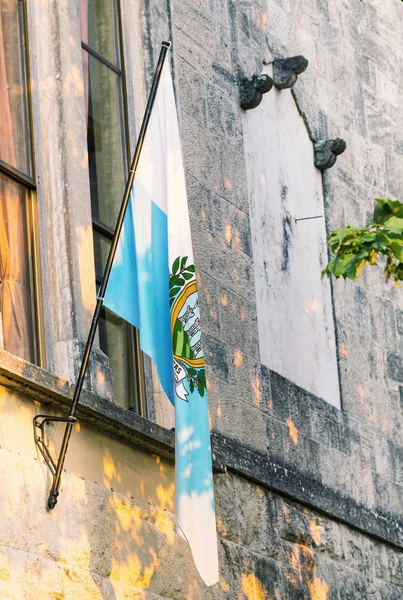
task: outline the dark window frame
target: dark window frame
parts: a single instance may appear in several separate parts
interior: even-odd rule
[[[121,78],[122,108],[122,122],[124,134],[124,142],[126,154],[126,176],[128,176],[131,162],[131,158],[129,134],[128,110],[124,52],[122,16],[120,0],[115,0],[114,7],[116,11],[117,23],[117,41],[119,53],[119,59],[120,67],[117,66],[98,52],[92,48],[85,42],[81,41],[81,49],[110,69]],[[137,402],[138,414],[147,418],[147,399],[144,368],[144,361],[142,353],[140,349],[139,334],[138,330],[132,326],[130,340],[130,347],[129,351],[133,358],[132,370],[138,397]],[[114,229],[109,226],[98,219],[92,216],[92,224],[93,232],[102,236],[105,240],[112,241],[114,234]],[[102,278],[96,272],[96,282],[97,288],[102,282]],[[102,308],[101,317],[103,319],[106,311]],[[128,409],[133,410],[133,405]]]

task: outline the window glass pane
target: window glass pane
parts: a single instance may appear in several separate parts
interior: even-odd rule
[[[30,152],[30,137],[28,115],[27,92],[25,64],[25,48],[23,18],[23,3],[15,0],[1,0],[0,5],[0,159],[30,176],[32,174]]]
[[[87,134],[92,211],[93,218],[100,220],[114,229],[122,199],[126,181],[126,160],[122,97],[120,76],[83,50],[84,80],[86,96],[86,106],[88,122]]]
[[[130,324],[105,309],[100,320],[99,327],[100,345],[101,349],[108,357],[110,366],[112,371],[114,399],[116,403],[127,408],[132,407],[138,412],[139,408],[138,403],[138,397],[135,376],[135,357],[134,348],[133,329]]]
[[[111,243],[109,239],[95,231],[94,232],[93,236],[94,244],[95,268],[96,276],[98,280],[102,280],[104,270],[109,253]]]
[[[81,38],[83,42],[114,65],[119,67],[119,42],[117,17],[118,13],[115,4],[115,0],[80,0],[80,10]]]
[[[27,210],[27,191],[15,183],[0,174],[0,347],[30,362],[34,362],[33,307],[29,250],[29,232]]]
[[[138,400],[137,383],[135,375],[135,360],[134,331],[132,326],[106,309],[104,309],[99,325],[100,348],[108,357],[112,371],[114,398],[116,403],[126,407],[132,407],[138,410]],[[110,241],[98,233],[94,231],[94,247],[96,274],[98,279],[102,279],[103,273],[110,247]]]

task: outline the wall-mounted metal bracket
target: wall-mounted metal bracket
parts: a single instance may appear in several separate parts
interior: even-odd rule
[[[247,110],[255,108],[261,103],[263,94],[264,94],[271,90],[273,86],[273,80],[268,74],[262,74],[260,75],[255,75],[250,79],[245,79],[241,81],[241,100],[240,105],[242,109]]]
[[[333,167],[337,160],[337,156],[343,153],[346,149],[346,142],[340,138],[334,138],[336,139],[322,140],[314,144],[314,163],[317,168],[322,171]]]
[[[52,488],[54,483],[57,467],[57,466],[49,450],[46,437],[45,430],[46,425],[51,422],[61,422],[73,425],[77,421],[76,417],[69,416],[67,417],[61,417],[46,415],[38,415],[33,419],[34,433],[34,440],[37,447],[41,453],[53,477]],[[48,508],[54,508],[51,504],[51,500],[49,497],[48,504]]]
[[[273,75],[274,85],[279,89],[291,88],[296,83],[299,74],[303,73],[308,68],[308,60],[301,55],[282,59],[274,59],[273,68]]]

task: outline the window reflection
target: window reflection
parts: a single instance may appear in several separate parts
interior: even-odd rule
[[[120,76],[101,62],[83,50],[83,57],[88,65],[87,86],[88,93],[87,102],[87,136],[89,159],[91,197],[93,217],[112,228],[115,226],[126,181],[126,156],[124,144],[124,135],[122,119],[123,112]]]
[[[117,9],[115,0],[80,0],[80,13],[81,35],[82,42],[99,54],[105,59],[117,67],[120,67],[119,46],[119,37],[117,17]]]
[[[31,362],[34,361],[33,312],[33,304],[30,265],[30,258],[28,252],[29,231],[27,209],[27,190],[0,174],[0,346],[9,352]]]
[[[0,348],[31,362],[37,358],[35,346],[34,325],[35,306],[34,301],[31,251],[32,247],[31,222],[28,212],[31,203],[32,171],[30,148],[30,132],[28,114],[28,97],[27,90],[23,3],[15,0],[0,0]]]
[[[0,5],[0,160],[28,175],[32,175],[30,151],[30,138],[28,114],[27,91],[25,65],[25,47],[22,9],[23,4],[14,0],[1,0]]]

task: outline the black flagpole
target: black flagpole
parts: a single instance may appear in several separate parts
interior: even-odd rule
[[[171,42],[162,42],[161,50],[154,76],[132,163],[121,206],[112,243],[106,265],[102,282],[97,295],[97,302],[92,321],[79,374],[68,418],[38,415],[34,419],[34,430],[35,442],[43,456],[53,476],[53,480],[48,502],[48,508],[53,509],[57,502],[61,480],[61,475],[73,426],[76,421],[76,412],[98,324],[105,294],[124,219],[140,156],[155,100],[163,66],[166,58],[167,52],[170,47]],[[66,427],[57,463],[52,458],[45,442],[44,428],[47,422],[58,421],[66,422]],[[36,428],[40,428],[40,435],[37,434]]]

